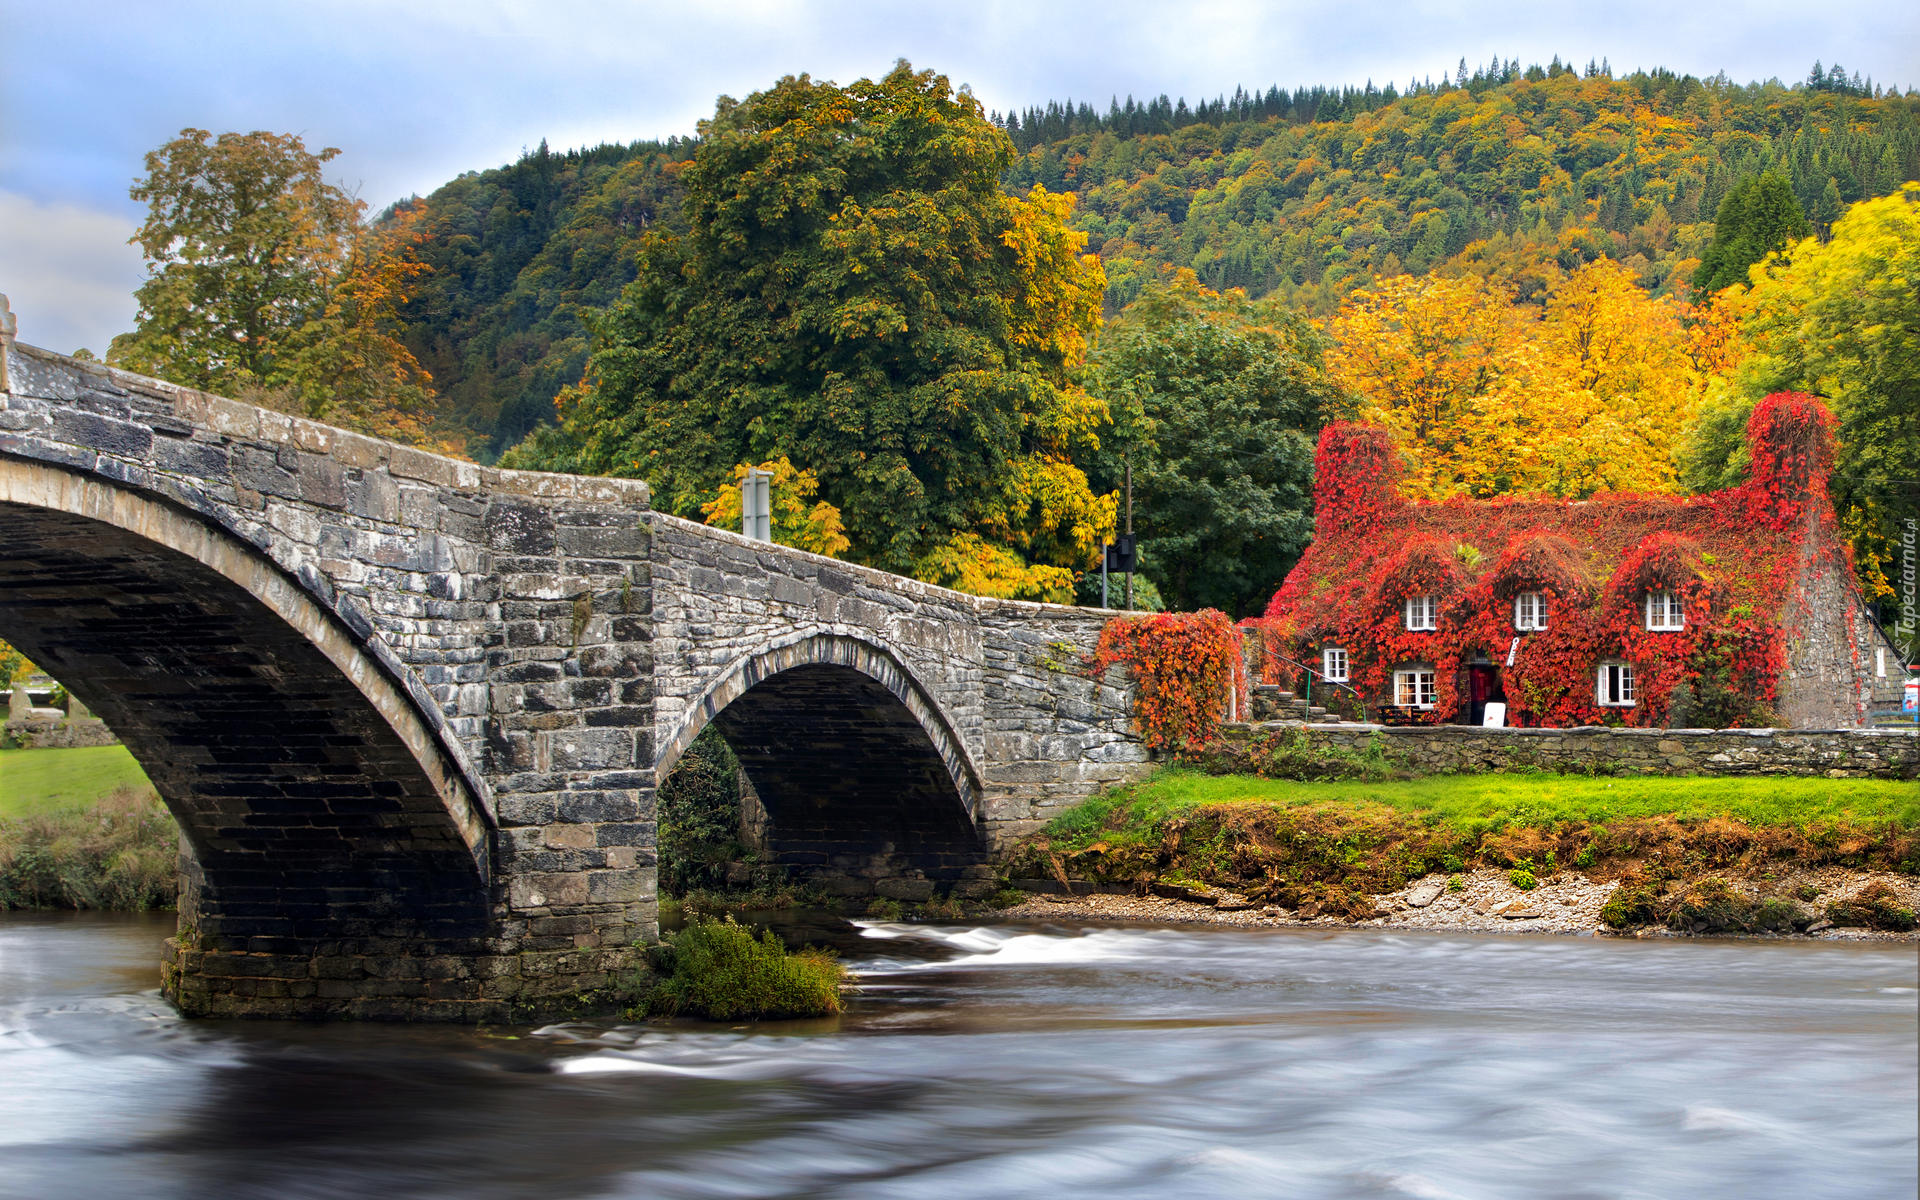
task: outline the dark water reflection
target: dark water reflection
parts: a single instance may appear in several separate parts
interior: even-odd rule
[[[0,1195],[11,1197],[704,1196],[1911,1197],[1916,1193],[1916,1119],[1920,1117],[1920,968],[1913,945],[1627,942],[1351,932],[879,927],[842,933],[864,990],[841,1020],[756,1027],[575,1025],[538,1031],[183,1023],[153,993],[162,919],[0,916]]]

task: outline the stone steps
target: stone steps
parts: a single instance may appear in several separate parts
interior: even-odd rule
[[[1271,684],[1259,684],[1252,689],[1252,717],[1255,722],[1299,724],[1320,723],[1337,723],[1340,718],[1329,713],[1325,707],[1316,705],[1290,691]]]

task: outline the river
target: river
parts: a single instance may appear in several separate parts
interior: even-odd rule
[[[877,925],[834,932],[862,988],[839,1020],[746,1027],[585,1023],[531,1030],[186,1022],[153,990],[167,917],[0,915],[0,1197],[322,1197],[1173,1197],[1899,1197],[1915,1196],[1920,1082],[1920,965],[1913,944],[1619,940],[1349,931]]]

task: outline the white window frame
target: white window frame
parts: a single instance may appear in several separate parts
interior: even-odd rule
[[[1322,673],[1324,678],[1331,682],[1344,683],[1349,682],[1349,662],[1347,650],[1339,647],[1324,647],[1322,653]]]
[[[1648,631],[1665,632],[1681,631],[1685,629],[1685,612],[1681,598],[1677,593],[1667,590],[1656,590],[1646,593],[1644,605],[1645,627]]]
[[[1514,599],[1514,629],[1521,632],[1544,631],[1548,628],[1547,619],[1547,600],[1544,592],[1534,591],[1517,593]]]
[[[1428,595],[1409,596],[1403,604],[1405,626],[1408,631],[1435,631],[1437,627],[1437,605],[1434,596]]]
[[[1637,705],[1636,685],[1632,664],[1619,660],[1609,660],[1599,664],[1596,676],[1596,702],[1603,707],[1631,708]]]
[[[1420,666],[1394,670],[1394,697],[1396,706],[1426,710],[1434,708],[1437,701],[1437,677],[1433,668]]]

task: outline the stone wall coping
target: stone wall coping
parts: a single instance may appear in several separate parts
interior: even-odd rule
[[[969,607],[980,613],[996,613],[1025,616],[1044,615],[1081,618],[1105,618],[1130,614],[1115,610],[978,596],[894,574],[886,571],[769,542],[748,538],[743,535],[655,510],[652,519],[685,534],[761,552],[776,552],[795,561],[806,562],[843,571],[895,592],[909,594],[921,599]]]
[[[1779,736],[1841,736],[1871,738],[1920,738],[1920,730],[1876,728],[1665,728],[1610,726],[1546,727],[1493,727],[1454,725],[1389,725],[1355,722],[1324,722],[1307,725],[1285,722],[1261,723],[1233,723],[1229,728],[1252,730],[1290,728],[1344,732],[1377,732],[1393,736],[1432,736],[1436,734],[1494,737],[1547,737],[1571,734],[1589,735],[1604,734],[1661,739],[1730,736],[1763,739]]]
[[[169,403],[176,415],[198,427],[242,440],[291,445],[313,453],[324,454],[352,467],[387,469],[393,475],[454,488],[587,503],[623,504],[643,508],[650,506],[650,487],[645,481],[610,477],[593,477],[495,468],[395,443],[99,363],[89,362],[8,339],[0,349],[56,368],[93,377],[108,389],[139,393]],[[12,394],[32,395],[20,390],[16,374],[2,371]],[[60,402],[58,397],[34,397],[38,399]]]

